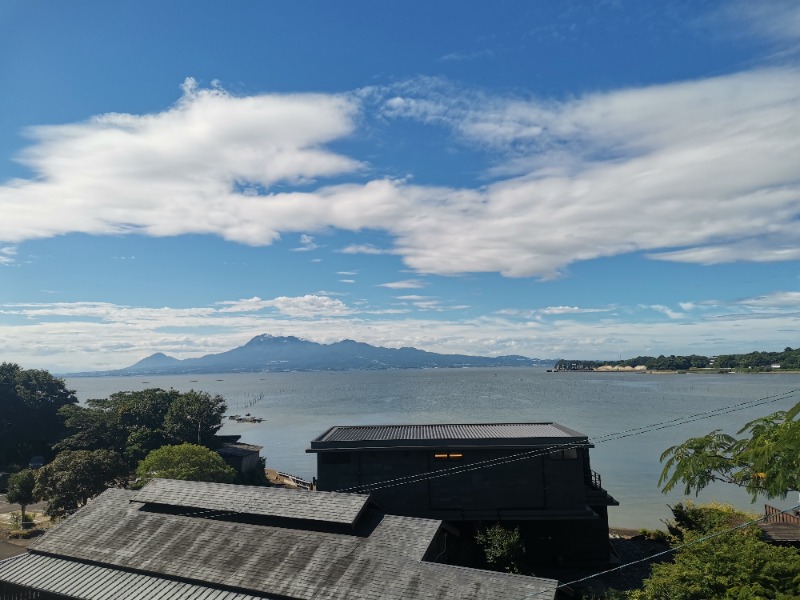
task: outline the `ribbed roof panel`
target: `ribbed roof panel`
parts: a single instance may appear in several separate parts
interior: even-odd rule
[[[317,521],[353,525],[365,508],[369,498],[367,495],[343,494],[332,492],[313,492],[256,486],[234,486],[216,483],[154,479],[134,495],[133,501],[137,502],[179,507],[292,519]]]
[[[487,424],[448,424],[402,425],[340,426],[334,426],[313,442],[345,442],[390,441],[481,440],[516,440],[540,438],[585,438],[584,435],[554,423],[491,423]]]

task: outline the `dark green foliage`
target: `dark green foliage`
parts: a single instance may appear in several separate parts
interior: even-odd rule
[[[170,405],[166,415],[164,427],[170,439],[174,442],[192,442],[202,445],[211,447],[215,446],[215,435],[221,426],[222,418],[227,407],[223,398],[218,395],[212,397],[209,393],[192,391],[179,395]]]
[[[504,528],[500,523],[496,523],[476,533],[475,538],[477,543],[483,550],[487,561],[493,568],[513,573],[519,573],[524,551],[519,529],[512,530]]]
[[[19,504],[21,508],[21,522],[23,526],[26,521],[25,511],[26,507],[35,501],[34,490],[36,480],[34,470],[26,469],[10,476],[8,483],[8,488],[6,496],[7,501],[12,504]]]
[[[63,381],[42,370],[24,370],[16,364],[2,363],[0,367],[0,465],[26,465],[31,456],[38,455],[51,456],[50,447],[64,435],[64,419],[59,413],[60,408],[78,403],[72,391],[67,390]]]
[[[800,593],[800,553],[794,548],[772,546],[760,540],[760,529],[752,524],[740,529],[727,531],[733,526],[747,522],[750,516],[727,506],[697,506],[690,504],[678,505],[673,511],[676,520],[670,524],[670,529],[678,533],[675,544],[692,544],[675,551],[674,562],[654,564],[650,576],[645,582],[643,589],[630,593],[631,598],[643,600],[781,599],[797,598]],[[703,539],[716,533],[721,533],[709,539]]]
[[[748,433],[747,437],[739,439],[721,433],[717,430],[699,438],[692,438],[681,444],[667,449],[660,457],[665,464],[658,483],[666,494],[679,483],[684,483],[684,493],[698,492],[713,481],[720,481],[744,487],[751,493],[754,501],[761,492],[769,497],[785,497],[788,491],[800,488],[800,402],[788,411],[780,411],[747,423],[738,433]]]
[[[164,446],[149,453],[139,464],[136,471],[138,479],[137,485],[141,485],[151,478],[163,478],[196,481],[208,481],[222,483],[232,483],[236,478],[236,471],[227,465],[217,453],[203,446],[188,443],[175,446]]]
[[[151,451],[167,444],[176,444],[184,442],[198,442],[210,446],[215,446],[215,434],[221,426],[222,420],[226,407],[223,398],[192,390],[183,394],[175,390],[165,391],[156,387],[136,392],[118,392],[105,399],[88,400],[86,407],[72,406],[62,410],[70,434],[56,446],[61,450],[92,449],[105,448],[122,454],[132,468]]]
[[[37,471],[34,495],[48,502],[47,514],[51,516],[63,516],[73,512],[82,506],[90,499],[110,487],[122,487],[127,483],[128,469],[123,459],[118,453],[105,449],[91,450],[63,451],[54,460]]]

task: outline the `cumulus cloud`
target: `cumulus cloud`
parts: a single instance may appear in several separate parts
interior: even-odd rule
[[[302,250],[314,246],[310,232],[325,230],[384,231],[392,241],[390,250],[357,241],[340,252],[397,255],[416,272],[446,275],[494,271],[509,277],[560,278],[571,263],[635,252],[662,260],[712,264],[721,262],[795,260],[800,257],[800,70],[787,67],[748,71],[708,79],[594,93],[564,100],[501,97],[458,89],[437,80],[418,80],[391,88],[347,95],[258,95],[238,98],[218,88],[202,89],[190,81],[177,105],[153,115],[106,114],[82,123],[32,129],[34,142],[20,158],[37,174],[30,180],[14,179],[0,186],[0,240],[10,243],[67,233],[173,235],[204,232],[243,244],[268,245],[287,232],[303,233]],[[460,141],[503,157],[491,173],[491,182],[479,187],[415,185],[406,179],[378,179],[322,186],[316,182],[327,177],[363,176],[362,161],[327,150],[325,145],[354,133],[359,112],[375,106],[389,119],[411,119],[452,130]]]
[[[361,169],[359,161],[325,150],[324,144],[352,133],[358,106],[351,98],[333,95],[258,95],[238,98],[218,88],[200,89],[191,78],[184,86],[184,96],[170,109],[151,115],[103,114],[81,123],[33,128],[28,132],[35,142],[20,155],[20,161],[36,173],[34,180],[13,179],[0,187],[0,202],[7,217],[0,222],[0,239],[11,242],[75,232],[102,234],[135,232],[156,236],[208,233],[246,244],[267,244],[276,239],[303,201],[269,200],[275,184],[297,184]],[[303,228],[301,217],[293,231]]]

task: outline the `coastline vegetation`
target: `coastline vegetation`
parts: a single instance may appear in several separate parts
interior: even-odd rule
[[[595,370],[605,367],[633,368],[642,367],[648,371],[725,372],[775,372],[800,371],[800,348],[794,349],[787,347],[783,351],[777,352],[756,351],[745,354],[729,354],[714,356],[691,355],[649,356],[639,356],[622,360],[601,361],[560,359],[556,362],[555,371],[580,371]]]

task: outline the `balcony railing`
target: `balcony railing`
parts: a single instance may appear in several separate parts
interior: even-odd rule
[[[585,480],[587,485],[596,490],[603,491],[601,478],[600,474],[592,470],[587,476]]]

